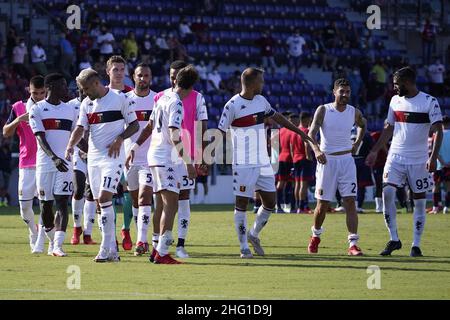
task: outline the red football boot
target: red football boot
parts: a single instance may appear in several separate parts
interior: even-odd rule
[[[318,246],[320,242],[321,241],[319,237],[311,237],[310,240],[310,242],[308,246],[308,251],[311,255],[312,254],[318,253]]]
[[[360,248],[355,245],[354,245],[348,249],[348,255],[351,256],[362,256],[363,254]]]
[[[87,245],[93,245],[97,244],[91,237],[91,235],[83,235],[83,243]]]
[[[157,253],[157,250],[154,248],[153,247],[151,254],[149,258],[149,261],[152,263],[154,263],[154,260]]]
[[[71,240],[71,244],[74,245],[78,245],[80,242],[80,237],[82,233],[82,227],[74,227],[73,232],[73,234]]]
[[[121,230],[122,240],[123,238],[122,245],[123,249],[127,251],[132,250],[133,244],[133,243],[130,236],[130,230],[124,229]]]
[[[157,252],[154,259],[154,263],[157,264],[183,264],[183,262],[178,261],[174,259],[168,254],[164,256],[161,257],[158,252]]]

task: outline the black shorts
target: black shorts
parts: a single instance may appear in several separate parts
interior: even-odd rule
[[[435,171],[433,174],[433,179],[435,183],[436,184],[450,181],[450,168],[447,168],[445,167],[440,170]]]
[[[205,175],[201,176],[197,176],[196,179],[196,183],[207,183],[207,176]]]
[[[372,169],[365,164],[365,159],[361,158],[363,159],[355,159],[355,163],[357,171],[357,183],[359,188],[370,186],[374,185],[372,178]]]
[[[276,173],[277,179],[279,181],[288,181],[290,180],[291,172],[293,165],[291,162],[279,162],[279,167],[277,175]]]
[[[295,181],[305,181],[310,182],[314,181],[315,178],[314,173],[315,175],[314,162],[309,160],[304,159],[294,163],[294,171]]]

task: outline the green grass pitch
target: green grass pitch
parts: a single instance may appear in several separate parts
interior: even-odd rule
[[[31,255],[27,239],[27,230],[18,213],[18,208],[1,208],[0,213],[0,299],[156,299],[193,300],[262,299],[450,299],[450,215],[428,215],[422,243],[423,258],[409,258],[409,250],[412,239],[412,215],[404,213],[398,215],[399,232],[403,245],[403,250],[395,251],[391,257],[382,257],[378,254],[389,238],[382,216],[372,211],[359,215],[360,246],[364,252],[363,257],[350,257],[346,255],[347,244],[345,218],[344,214],[329,214],[324,222],[325,232],[317,255],[309,255],[306,250],[312,222],[312,215],[274,214],[261,234],[262,244],[266,251],[266,256],[243,261],[239,257],[239,247],[234,227],[232,206],[193,206],[191,222],[186,247],[191,257],[182,265],[156,265],[149,263],[148,257],[134,257],[132,252],[121,251],[121,263],[96,264],[92,260],[98,250],[98,246],[70,245],[72,219],[70,219],[65,248],[69,256],[62,258],[50,257],[45,254]],[[373,265],[380,267],[380,289],[368,289],[368,279],[375,274],[368,273],[368,267]],[[72,267],[80,271],[80,289],[73,288],[74,273]],[[99,230],[95,225],[93,238],[100,242]],[[123,217],[119,213],[117,232],[118,238]],[[249,224],[253,222],[255,214],[248,212]],[[132,224],[132,237],[135,242],[135,230]]]

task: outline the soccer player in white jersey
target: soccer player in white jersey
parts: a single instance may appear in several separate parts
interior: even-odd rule
[[[75,109],[61,100],[68,96],[67,82],[62,75],[54,73],[45,76],[45,86],[47,90],[47,98],[34,105],[30,112],[30,125],[38,141],[38,149],[36,165],[36,177],[41,207],[41,214],[46,233],[53,246],[52,255],[60,257],[67,256],[62,247],[65,237],[65,233],[68,221],[68,202],[73,190],[71,165],[64,160],[64,150],[68,143],[71,132],[74,128],[77,120],[77,113]],[[55,200],[57,210],[54,218],[52,206]]]
[[[263,70],[255,68],[246,68],[241,76],[242,91],[230,99],[225,105],[218,127],[224,134],[231,127],[233,150],[233,188],[236,199],[234,215],[235,227],[240,245],[240,258],[252,258],[253,256],[249,248],[248,241],[252,244],[256,254],[261,256],[265,254],[259,239],[259,234],[267,222],[275,207],[276,199],[275,179],[273,170],[268,156],[266,131],[264,125],[264,119],[270,117],[279,124],[300,135],[304,141],[312,142],[312,147],[319,162],[324,161],[324,156],[320,151],[317,144],[312,141],[306,134],[294,125],[282,115],[274,110],[269,103],[261,94],[264,82]],[[261,198],[262,204],[258,210],[255,222],[251,230],[247,234],[247,221],[246,210],[249,199],[253,197],[254,190],[258,192]]]
[[[134,255],[139,256],[147,252],[149,248],[147,237],[148,228],[150,223],[151,209],[153,190],[152,176],[147,163],[147,155],[151,140],[147,139],[141,146],[134,151],[134,158],[132,164],[127,163],[125,170],[125,176],[128,186],[128,190],[132,198],[133,216],[137,216],[137,239]],[[140,128],[138,132],[124,142],[126,154],[129,154],[133,145],[139,136],[142,130],[147,124],[151,115],[154,103],[155,92],[150,89],[152,74],[149,65],[140,63],[135,69],[133,76],[135,87],[134,91],[126,93],[128,99],[131,104],[130,109],[136,113]]]
[[[102,85],[98,73],[92,69],[84,69],[80,73],[76,80],[87,97],[81,103],[79,119],[66,150],[66,159],[70,159],[74,151],[74,147],[82,137],[85,130],[89,130],[88,163],[88,176],[94,199],[98,202],[101,212],[101,224],[102,240],[99,252],[93,261],[98,262],[119,261],[115,237],[114,210],[112,204],[112,198],[117,188],[125,163],[125,154],[123,146],[123,141],[136,133],[139,127],[135,112],[131,111],[127,99],[123,93],[119,93]],[[128,125],[124,131],[124,124]]]
[[[338,189],[342,197],[347,218],[348,240],[349,246],[348,255],[357,256],[362,255],[362,251],[357,245],[359,238],[357,231],[358,227],[358,219],[355,201],[357,193],[357,185],[356,168],[352,153],[357,150],[363,139],[366,127],[366,121],[359,110],[348,104],[351,93],[349,81],[343,78],[335,80],[333,92],[335,98],[334,102],[319,106],[316,110],[309,134],[314,141],[320,128],[320,150],[326,154],[326,163],[317,163],[315,196],[317,200],[317,205],[314,212],[314,224],[311,229],[312,233],[308,247],[308,253],[317,253],[321,235],[323,231],[322,226],[330,204]],[[357,127],[357,136],[352,144],[351,133],[354,123]]]
[[[96,242],[92,240],[92,228],[95,221],[95,215],[97,207],[90,191],[89,184],[86,184],[87,174],[87,154],[77,147],[75,147],[72,162],[74,174],[73,180],[74,186],[74,191],[72,199],[72,214],[74,223],[73,234],[71,240],[71,245],[76,245],[80,243],[80,237],[83,233],[83,243],[91,245],[96,244]],[[76,108],[78,116],[81,103],[86,96],[79,87],[79,96],[66,103]],[[84,216],[84,233],[81,224],[82,216]],[[87,144],[85,147],[87,152]],[[85,197],[85,191],[86,193],[86,200]]]
[[[401,249],[402,245],[397,230],[395,196],[397,187],[401,187],[407,181],[413,192],[414,205],[413,218],[413,241],[410,253],[412,257],[422,256],[420,245],[426,218],[426,192],[431,189],[433,183],[430,174],[436,170],[437,160],[443,137],[442,115],[437,99],[418,90],[416,86],[416,72],[410,67],[405,67],[395,72],[393,76],[393,82],[397,95],[392,97],[388,111],[387,122],[381,135],[366,159],[366,163],[372,167],[378,152],[388,141],[392,136],[392,140],[383,174],[383,211],[386,225],[389,231],[390,238],[384,250],[380,253],[382,256],[391,255],[392,251]],[[435,133],[435,140],[431,154],[428,156],[427,140],[430,132]]]
[[[157,245],[155,256],[149,259],[157,264],[177,264],[182,263],[170,257],[169,248],[173,241],[172,231],[175,215],[177,211],[181,181],[176,167],[182,160],[187,169],[189,179],[194,179],[196,175],[195,167],[186,152],[181,153],[183,145],[180,141],[180,132],[183,115],[183,107],[182,100],[190,94],[194,85],[199,79],[198,73],[193,65],[189,65],[178,72],[175,82],[175,90],[165,92],[156,103],[149,121],[131,150],[127,162],[133,163],[134,153],[147,139],[151,135],[152,139],[148,153],[148,164],[152,171],[154,192],[160,194],[163,206],[162,215],[160,221],[160,228],[161,236]]]
[[[114,55],[109,58],[106,63],[106,72],[109,77],[110,83],[109,81],[108,87],[112,89],[125,94],[132,91],[134,89],[124,84],[126,68],[126,60],[122,56]],[[122,175],[120,182],[122,184],[124,200],[123,207],[123,225],[121,230],[122,244],[123,249],[127,251],[132,249],[133,244],[130,233],[130,226],[134,216],[135,221],[137,221],[137,207],[133,210],[132,201],[127,185],[126,179]]]
[[[198,154],[202,154],[207,142],[202,140],[202,146],[196,146],[196,129],[197,121],[201,121],[201,133],[203,137],[207,129],[208,116],[204,96],[195,90],[192,90],[189,95],[182,99],[183,107],[182,133],[181,137],[184,146],[184,150],[191,158],[191,160],[195,160]],[[178,175],[182,180],[179,197],[178,212],[178,239],[176,247],[176,256],[180,258],[188,258],[189,256],[185,248],[185,241],[190,223],[190,218],[191,214],[190,207],[190,190],[195,189],[195,180],[189,178],[185,167],[182,163],[177,166]],[[186,62],[180,60],[176,60],[170,64],[170,79],[172,87],[158,93],[155,98],[155,102],[163,95],[168,92],[173,91],[175,87],[175,81],[179,70],[187,66]],[[153,242],[157,243],[159,236],[159,222],[162,212],[160,201],[160,196],[156,194],[156,204],[155,213],[153,221],[154,223]],[[204,171],[208,168],[203,162],[200,166]]]
[[[36,228],[33,209],[33,199],[36,194],[36,165],[37,143],[33,133],[29,124],[29,113],[32,106],[36,103],[45,99],[44,77],[38,75],[30,79],[29,89],[30,95],[28,101],[18,101],[12,106],[10,115],[3,129],[3,136],[6,138],[13,136],[16,131],[20,141],[18,193],[20,212],[21,217],[28,227],[29,231],[29,241],[31,249],[33,253],[42,253],[44,249],[45,234],[41,221]]]

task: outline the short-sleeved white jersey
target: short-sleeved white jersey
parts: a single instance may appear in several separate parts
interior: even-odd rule
[[[136,141],[139,137],[143,129],[147,124],[150,118],[153,109],[154,103],[155,92],[150,90],[149,94],[143,97],[139,96],[133,91],[128,92],[125,94],[127,98],[130,103],[130,109],[134,111],[136,115],[137,119],[139,123],[139,131],[135,134],[129,138],[125,140],[124,144],[126,153],[127,154],[129,153],[132,146]],[[151,137],[145,141],[135,152],[133,164],[138,165],[147,165],[147,155],[151,140]]]
[[[150,166],[164,166],[170,163],[174,163],[179,161],[178,153],[176,151],[175,147],[172,143],[170,135],[170,128],[181,128],[181,124],[183,117],[183,105],[179,95],[173,92],[165,92],[164,95],[159,98],[154,106],[150,119],[153,121],[153,128],[150,146],[147,157],[149,167]]]
[[[45,137],[52,151],[60,158],[64,158],[66,148],[70,138],[71,132],[75,127],[78,115],[77,111],[72,105],[62,102],[57,105],[51,104],[45,100],[36,103],[31,109],[30,114],[30,125],[33,133],[41,132],[45,132]],[[40,172],[51,172],[58,171],[55,166],[52,160],[38,144],[36,167]]]
[[[92,101],[89,97],[85,98],[81,104],[78,125],[83,126],[85,130],[89,130],[89,140],[88,163],[94,163],[98,165],[105,161],[110,163],[111,159],[108,155],[108,150],[110,145],[124,130],[125,124],[129,124],[137,119],[134,111],[130,109],[129,102],[123,93],[119,93],[113,90],[109,89],[106,95],[101,98]],[[116,160],[125,163],[125,152],[123,146],[119,156]]]
[[[264,118],[273,116],[276,112],[262,95],[257,95],[251,100],[246,99],[238,94],[230,99],[226,104],[222,113],[218,128],[225,133],[231,126],[231,130],[233,149],[233,165],[242,168],[247,168],[265,166],[270,164],[270,159],[267,150],[267,138],[264,123]]]
[[[419,92],[415,97],[411,98],[402,97],[395,95],[391,100],[389,107],[387,121],[389,124],[394,126],[394,130],[392,142],[389,151],[389,155],[394,154],[401,158],[403,164],[418,164],[426,162],[428,158],[428,137],[430,128],[434,123],[442,121],[442,115],[437,99],[423,92]]]

